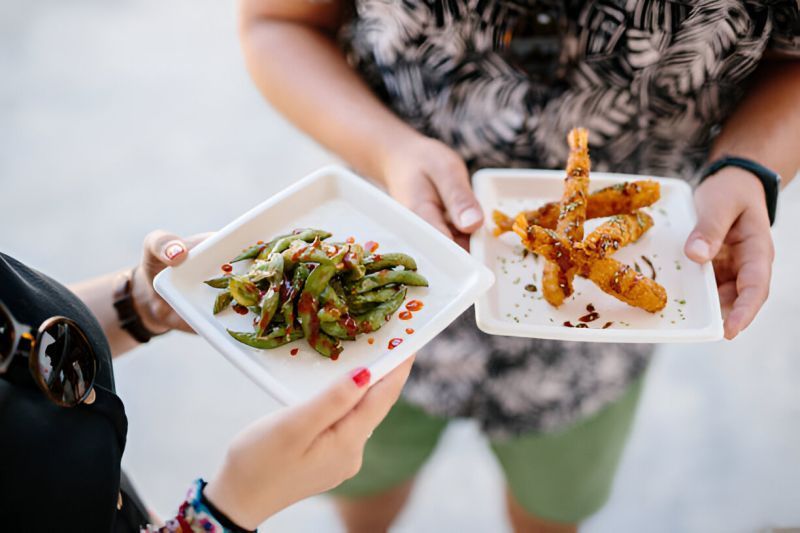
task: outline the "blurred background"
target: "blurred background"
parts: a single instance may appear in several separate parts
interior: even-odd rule
[[[251,206],[334,158],[294,129],[264,103],[246,76],[237,42],[234,3],[208,0],[120,0],[4,0],[0,7],[0,249],[66,283],[135,264],[144,234],[159,227],[184,235],[217,229]],[[754,324],[737,341],[698,345],[673,345],[659,350],[609,504],[582,527],[585,532],[733,532],[800,525],[800,328],[794,321],[800,314],[800,247],[796,246],[800,215],[800,182],[783,194],[774,233],[777,250],[771,298]],[[127,355],[116,363],[118,393],[125,400],[130,426],[124,464],[149,503],[164,516],[175,511],[192,479],[213,474],[231,436],[252,420],[275,409],[277,405],[199,338],[175,333]],[[420,478],[410,504],[396,525],[395,532],[508,531],[503,506],[502,479],[484,440],[470,422],[454,423]],[[264,529],[277,532],[336,532],[342,530],[329,500],[318,496],[274,516]]]

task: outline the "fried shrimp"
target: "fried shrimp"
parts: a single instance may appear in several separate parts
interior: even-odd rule
[[[654,204],[660,197],[660,186],[658,182],[651,180],[641,180],[637,181],[621,183],[598,190],[590,194],[587,199],[586,214],[587,219],[598,218],[622,214],[630,214],[639,209]],[[492,216],[495,226],[493,233],[497,236],[512,230],[515,220],[524,220],[524,227],[532,225],[538,225],[544,228],[555,229],[560,211],[560,202],[549,202],[534,210],[522,211],[513,218],[498,210],[494,210]]]

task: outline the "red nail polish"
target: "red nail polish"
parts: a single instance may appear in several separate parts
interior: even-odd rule
[[[166,257],[170,260],[185,252],[185,249],[183,245],[179,243],[173,243],[168,246],[165,251]]]
[[[351,375],[351,377],[355,384],[359,387],[363,387],[367,385],[371,379],[371,375],[370,371],[366,368],[360,368],[354,370]]]

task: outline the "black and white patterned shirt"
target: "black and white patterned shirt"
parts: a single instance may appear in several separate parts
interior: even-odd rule
[[[800,58],[800,0],[749,1],[745,0],[614,0],[558,2],[562,21],[557,60],[563,75],[549,82],[540,81],[509,59],[506,37],[537,8],[537,0],[355,0],[355,15],[342,34],[350,60],[379,96],[398,114],[417,129],[452,146],[473,170],[483,167],[563,168],[567,153],[565,134],[576,125],[592,131],[591,158],[595,170],[692,178],[708,153],[711,142],[746,90],[761,60],[770,54]],[[477,330],[470,310],[419,354],[405,396],[435,414],[476,417],[490,434],[498,436],[561,428],[598,410],[621,395],[647,365],[653,346],[570,343],[489,336]]]

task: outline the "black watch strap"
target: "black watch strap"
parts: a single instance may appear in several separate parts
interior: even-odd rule
[[[730,156],[725,156],[707,165],[703,170],[700,177],[700,183],[723,168],[729,166],[738,167],[748,171],[758,178],[761,182],[764,189],[770,225],[774,225],[781,179],[779,174],[756,162],[745,158]]]
[[[113,299],[113,305],[116,310],[121,328],[126,330],[134,339],[140,343],[147,343],[152,337],[160,335],[162,333],[153,333],[145,326],[137,312],[134,305],[132,291],[132,281],[135,275],[136,267],[130,271],[121,274],[114,292]]]

